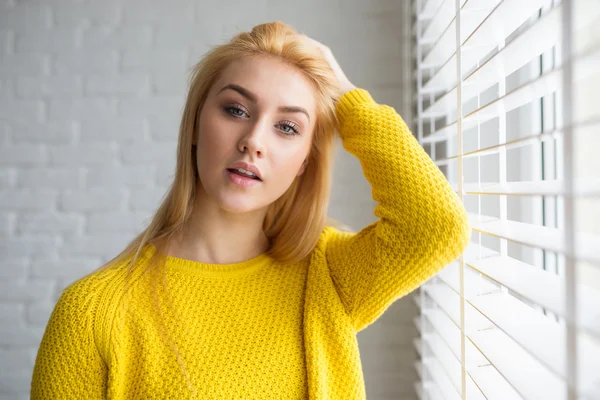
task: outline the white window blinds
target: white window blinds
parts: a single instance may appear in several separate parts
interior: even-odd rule
[[[421,334],[414,344],[421,357],[416,365],[420,380],[415,387],[421,399],[466,399],[591,400],[600,398],[600,100],[600,0],[417,0],[413,2],[416,75],[414,128],[421,144],[454,186],[469,213],[473,232],[470,245],[461,257],[423,285],[414,297],[421,311],[415,322]]]

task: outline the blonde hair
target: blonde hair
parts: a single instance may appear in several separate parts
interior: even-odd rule
[[[335,113],[335,105],[340,95],[339,82],[323,54],[290,26],[281,22],[272,22],[255,26],[251,31],[237,34],[228,43],[214,47],[193,67],[189,83],[189,90],[179,129],[175,176],[169,189],[148,226],[126,246],[124,250],[97,270],[101,270],[124,261],[129,263],[126,276],[130,276],[145,246],[152,242],[157,250],[145,269],[153,269],[155,273],[165,261],[170,239],[181,229],[191,216],[197,187],[200,183],[192,142],[198,126],[199,115],[211,87],[220,76],[221,72],[233,61],[247,56],[266,56],[287,63],[305,74],[313,85],[317,106],[317,117],[305,172],[296,178],[285,193],[269,206],[263,224],[263,230],[271,243],[266,253],[278,262],[289,263],[299,262],[311,254],[325,225],[332,225],[344,230],[350,229],[327,215],[330,192],[335,133],[338,124]]]
[[[104,268],[133,256],[132,266],[146,244],[154,242],[157,250],[165,252],[170,238],[181,229],[191,216],[197,187],[200,183],[192,142],[197,129],[199,115],[211,87],[226,67],[233,61],[243,57],[265,55],[286,62],[303,72],[313,84],[317,101],[317,114],[312,143],[304,173],[296,178],[286,192],[269,206],[263,224],[263,230],[271,242],[267,254],[278,262],[291,263],[300,261],[312,252],[324,227],[330,224],[346,231],[350,228],[327,216],[327,208],[329,203],[336,123],[335,104],[340,96],[338,80],[320,50],[304,39],[290,26],[280,21],[257,25],[249,32],[239,33],[228,43],[214,47],[193,67],[190,79],[190,86],[179,129],[175,176],[168,191],[148,226],[126,246],[124,250],[100,268]]]

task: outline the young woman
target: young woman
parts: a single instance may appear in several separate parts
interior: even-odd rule
[[[377,104],[366,90],[355,87],[346,77],[329,49],[280,22],[259,25],[209,52],[195,68],[180,127],[176,174],[168,193],[148,227],[115,259],[66,288],[55,306],[38,352],[31,387],[31,399],[77,398],[144,399],[152,398],[201,399],[365,399],[365,391],[356,333],[375,321],[392,303],[415,289],[462,253],[470,238],[470,229],[464,207],[446,179],[412,135],[401,117],[389,106]],[[372,190],[378,220],[355,234],[328,224],[327,213],[335,131],[341,136],[344,148],[359,159]]]

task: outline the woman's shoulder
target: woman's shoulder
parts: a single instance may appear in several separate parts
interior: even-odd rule
[[[91,272],[74,280],[63,289],[58,301],[65,303],[76,303],[80,306],[90,302],[96,304],[120,297],[119,292],[123,291],[125,286],[126,280],[134,277],[140,268],[130,268],[132,256],[127,256],[119,260],[114,260],[103,265]],[[145,256],[145,252],[142,252],[136,263],[136,267],[141,267],[146,261]]]
[[[127,256],[124,260],[106,264],[94,271],[71,282],[60,293],[48,321],[42,344],[53,352],[60,352],[57,346],[78,344],[82,346],[92,345],[96,346],[97,350],[103,359],[107,360],[111,328],[124,291],[124,286],[127,269],[131,258]]]

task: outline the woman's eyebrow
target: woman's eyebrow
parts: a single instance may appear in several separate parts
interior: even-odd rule
[[[257,104],[258,100],[256,95],[247,89],[235,84],[227,84],[219,90],[217,94],[223,91],[228,89],[233,90],[237,92],[251,101]],[[302,113],[306,115],[310,122],[310,117],[308,113],[305,108],[294,106],[282,106],[278,108],[279,111],[289,113]]]

